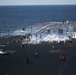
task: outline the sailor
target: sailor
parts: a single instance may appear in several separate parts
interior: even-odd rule
[[[37,59],[38,56],[38,52],[35,52],[35,56]]]
[[[21,47],[24,47],[24,44],[21,43]]]
[[[66,57],[64,55],[63,57],[63,61],[66,61]]]
[[[60,53],[59,59],[62,60],[63,58],[63,57]]]

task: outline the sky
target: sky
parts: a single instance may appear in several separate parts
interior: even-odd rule
[[[75,5],[76,4],[76,0],[0,0],[0,5]]]

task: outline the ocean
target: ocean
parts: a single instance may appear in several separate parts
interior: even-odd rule
[[[9,30],[7,29],[14,30],[30,25],[34,25],[38,23],[51,22],[51,21],[55,22],[53,21],[57,22],[60,21],[58,22],[69,20],[73,22],[75,22],[76,20],[76,5],[29,5],[25,6],[0,6],[0,33],[2,32],[6,32]]]

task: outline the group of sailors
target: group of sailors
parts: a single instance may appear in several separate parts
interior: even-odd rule
[[[60,54],[59,59],[62,61],[66,61],[67,59],[67,57],[63,55]]]

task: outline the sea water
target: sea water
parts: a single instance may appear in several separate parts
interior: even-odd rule
[[[14,30],[24,27],[30,25],[34,25],[38,23],[51,22],[51,21],[56,22],[60,22],[64,21],[69,20],[73,22],[75,22],[76,20],[76,5],[29,5],[25,6],[0,6],[0,32],[7,32],[9,29]]]

